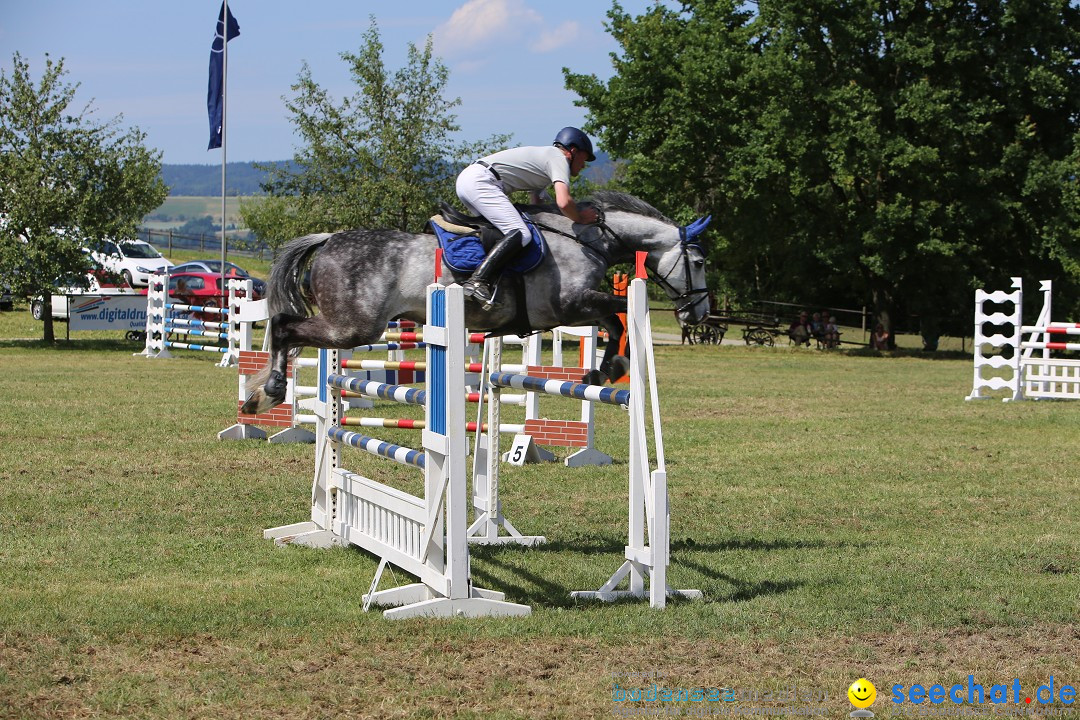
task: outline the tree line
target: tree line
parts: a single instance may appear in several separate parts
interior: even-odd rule
[[[793,299],[812,297],[827,305],[871,303],[880,317],[919,315],[927,333],[970,331],[972,290],[977,287],[1006,288],[1011,275],[1055,280],[1063,310],[1079,310],[1080,150],[1080,9],[1066,0],[769,0],[747,3],[726,0],[684,0],[677,10],[660,3],[636,18],[616,6],[608,13],[609,31],[620,47],[610,81],[564,69],[566,83],[589,113],[589,126],[609,152],[628,161],[621,182],[679,218],[713,212],[715,281],[736,295]]]

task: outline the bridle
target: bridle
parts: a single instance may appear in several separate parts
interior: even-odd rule
[[[700,234],[704,227],[691,234],[686,226],[679,226],[680,240],[680,253],[666,273],[660,273],[659,261],[656,271],[645,268],[651,279],[663,289],[670,299],[676,302],[675,313],[682,313],[700,302],[700,296],[709,294],[707,288],[690,288],[681,293],[668,279],[681,262],[687,283],[689,283],[692,276],[691,269],[690,248],[696,248],[704,257],[704,250],[699,243],[695,242],[696,235]],[[603,233],[607,233],[621,245],[625,245],[622,239],[607,223],[602,209],[596,208],[598,216],[597,224]]]
[[[683,265],[684,276],[689,284],[691,276],[691,260],[689,256],[690,247],[696,248],[704,257],[704,250],[699,244],[686,237],[686,227],[680,227],[680,253],[666,273],[660,275],[659,263],[656,271],[652,273],[652,279],[660,285],[672,300],[678,304],[675,309],[676,313],[684,312],[698,303],[702,295],[708,296],[708,288],[692,288],[680,293],[667,279],[674,271],[681,261]]]

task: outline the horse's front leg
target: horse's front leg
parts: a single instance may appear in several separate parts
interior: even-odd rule
[[[618,349],[624,334],[624,327],[618,315],[612,315],[601,320],[599,324],[607,331],[609,339],[607,344],[598,370],[594,370],[589,373],[590,382],[594,384],[602,384],[605,378],[613,383],[627,374],[630,368],[629,355],[630,349],[627,343],[625,355],[618,355]]]
[[[597,323],[607,332],[609,338],[599,368],[592,370],[584,376],[582,382],[590,384],[603,384],[605,379],[612,382],[624,376],[630,368],[628,356],[618,355],[618,348],[625,329],[617,313],[625,313],[627,308],[627,298],[595,291],[590,291],[582,306],[586,311],[588,321]]]

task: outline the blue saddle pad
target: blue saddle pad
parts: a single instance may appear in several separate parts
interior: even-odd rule
[[[457,235],[449,232],[432,222],[431,226],[444,253],[444,260],[449,267],[455,271],[463,273],[471,273],[482,261],[486,254],[478,232],[464,235]],[[520,213],[531,233],[532,240],[508,266],[508,270],[523,274],[535,269],[543,260],[546,255],[546,242],[545,238],[526,213]]]

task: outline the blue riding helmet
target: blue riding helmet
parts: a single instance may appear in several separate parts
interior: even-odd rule
[[[574,127],[566,127],[559,131],[554,140],[554,144],[563,146],[569,148],[572,146],[587,153],[589,162],[596,160],[591,141],[587,135],[579,129]]]

